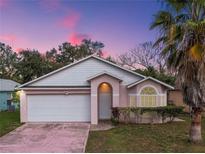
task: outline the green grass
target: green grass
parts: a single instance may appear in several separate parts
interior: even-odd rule
[[[19,111],[12,112],[8,112],[4,111],[5,112],[0,112],[0,136],[2,136],[18,127],[21,125],[20,122],[20,115]]]
[[[198,144],[192,144],[188,142],[188,136],[190,121],[188,116],[182,118],[187,121],[181,122],[176,122],[164,124],[146,125],[138,124],[133,124],[125,125],[121,124],[115,128],[106,131],[90,132],[86,148],[86,152],[93,152],[97,153],[101,152],[114,152],[112,153],[119,152],[159,152],[205,152],[205,142]],[[205,140],[205,119],[203,119],[202,125],[202,135]]]

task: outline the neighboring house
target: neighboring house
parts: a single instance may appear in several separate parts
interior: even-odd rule
[[[183,98],[182,91],[179,89],[172,89],[174,90],[169,90],[168,93],[168,103],[173,104],[177,106],[182,106],[184,107],[184,111],[186,112],[190,112],[190,110],[189,106],[184,103]]]
[[[167,91],[174,88],[171,86],[153,78],[144,76],[110,62],[101,58],[92,55],[74,63],[61,68],[41,77],[20,86],[18,88],[22,90],[20,95],[21,105],[21,122],[56,122],[54,121],[63,122],[91,122],[91,124],[98,124],[98,120],[111,119],[111,107],[126,107],[130,106],[141,107],[146,107],[167,106]]]
[[[0,79],[0,111],[5,110],[9,109],[8,108],[7,104],[7,100],[11,100],[12,96],[12,93],[16,87],[20,85],[20,84],[14,81],[6,79]]]

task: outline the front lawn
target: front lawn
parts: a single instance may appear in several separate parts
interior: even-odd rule
[[[16,128],[21,125],[20,122],[20,112],[18,111],[13,112],[9,112],[3,111],[5,112],[0,112],[0,137]]]
[[[124,125],[122,124],[115,128],[107,131],[90,132],[86,148],[86,152],[93,152],[97,153],[102,152],[132,152],[205,152],[205,142],[198,145],[193,145],[188,142],[188,134],[189,130],[190,120],[188,116],[182,116],[187,121],[181,122],[176,122],[164,124],[146,125],[134,125],[136,124]],[[205,119],[203,119],[202,124],[202,131],[203,137],[205,140]]]

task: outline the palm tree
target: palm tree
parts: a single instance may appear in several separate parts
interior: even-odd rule
[[[154,16],[154,20],[150,28],[153,29],[157,29],[159,32],[159,38],[156,40],[155,45],[161,44],[163,46],[163,50],[161,51],[161,55],[165,58],[170,69],[174,69],[177,73],[177,78],[180,85],[182,89],[183,94],[185,103],[191,107],[191,116],[192,118],[190,132],[190,141],[194,142],[198,142],[202,140],[201,133],[201,113],[204,106],[205,108],[205,0],[167,0],[163,3],[167,5],[166,10],[161,10]]]

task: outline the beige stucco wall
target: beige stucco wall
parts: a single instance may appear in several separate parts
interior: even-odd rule
[[[90,81],[91,83],[91,124],[98,124],[98,88],[101,83],[109,83],[112,88],[112,107],[119,107],[120,103],[119,104],[120,88],[120,82],[119,80],[114,78],[107,75],[102,75],[102,76],[95,78]]]
[[[155,90],[156,88],[159,94],[163,94],[167,95],[167,88],[153,81],[149,80],[146,81],[145,81],[141,83],[140,83],[133,87],[128,89],[127,88],[126,86],[122,86],[121,84],[120,89],[120,107],[128,107],[129,105],[129,94],[139,94],[141,89],[146,86],[152,85],[151,86],[155,87]],[[122,92],[124,93],[121,93]]]
[[[25,91],[21,90],[23,91],[20,91],[20,120],[23,124],[23,122],[27,122],[27,99]]]
[[[128,91],[127,86],[120,84],[120,96],[119,107],[127,107],[128,105]]]

